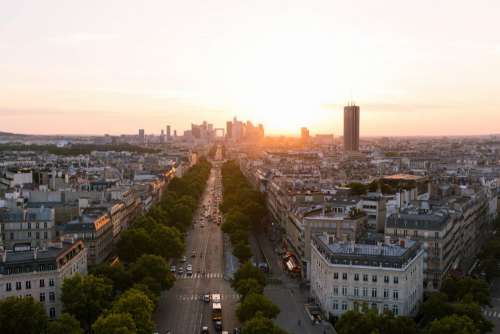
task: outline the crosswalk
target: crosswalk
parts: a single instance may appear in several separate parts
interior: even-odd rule
[[[190,295],[179,295],[175,298],[179,301],[184,302],[201,301],[203,296],[201,295],[197,295],[194,294]],[[234,294],[222,294],[221,297],[222,300],[240,300],[241,297],[242,296],[236,293],[232,293]]]
[[[483,310],[483,313],[485,317],[494,318],[500,318],[500,311],[492,310]]]
[[[183,275],[179,275],[178,274],[177,279],[221,279],[225,276],[224,275],[223,273],[193,273],[192,275],[188,275],[184,273]]]

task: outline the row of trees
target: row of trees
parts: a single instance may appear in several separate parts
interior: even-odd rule
[[[243,297],[236,311],[238,319],[244,324],[243,329],[243,334],[287,334],[272,322],[280,312],[278,307],[262,294],[266,283],[266,275],[249,261],[252,255],[248,239],[251,233],[260,230],[262,222],[267,212],[262,194],[252,189],[245,177],[241,172],[239,166],[236,161],[232,160],[225,163],[222,167],[222,180],[224,192],[224,198],[220,208],[224,215],[224,222],[221,229],[230,236],[234,254],[238,258],[242,265],[235,274],[231,286]]]
[[[495,278],[500,277],[500,268],[498,264],[498,260],[500,257],[500,216],[494,221],[494,231],[493,236],[487,243],[479,256],[480,261],[479,266],[479,270],[484,273],[487,281],[491,282]]]
[[[87,332],[98,334],[151,334],[154,328],[152,317],[162,291],[169,288],[174,284],[175,278],[170,272],[168,260],[181,254],[184,247],[184,234],[191,223],[191,216],[202,193],[211,168],[207,160],[201,158],[199,163],[190,169],[181,180],[176,178],[171,181],[160,202],[147,213],[136,220],[130,229],[124,232],[117,248],[122,263],[116,265],[102,264],[91,268],[88,276],[76,275],[64,281],[61,296],[64,312],[57,320],[49,322],[42,304],[29,297],[25,298],[10,298],[0,301],[0,333],[18,333],[77,334]]]
[[[75,144],[65,147],[59,147],[55,145],[28,145],[13,143],[6,144],[0,144],[0,151],[24,151],[45,152],[52,154],[64,156],[87,155],[94,151],[113,151],[120,152],[124,151],[138,153],[157,153],[159,150],[128,144]]]
[[[459,279],[449,278],[444,281],[440,292],[432,293],[423,304],[417,317],[418,324],[410,317],[394,316],[390,311],[380,315],[370,309],[363,312],[348,311],[338,321],[335,326],[339,334],[372,334],[376,333],[393,334],[453,334],[457,333],[464,334],[479,334],[490,332],[493,328],[492,323],[486,320],[481,310],[481,306],[490,304],[489,287],[484,281],[467,277]]]
[[[261,270],[254,266],[249,262],[245,262],[238,270],[235,274],[232,283],[232,287],[243,297],[236,311],[238,319],[244,324],[243,329],[243,334],[285,334],[287,333],[274,324],[272,320],[276,318],[280,311],[279,308],[263,295],[264,288],[266,284],[266,276]]]
[[[220,206],[220,210],[224,213],[224,222],[221,229],[230,236],[234,254],[242,264],[251,258],[252,254],[248,239],[252,230],[256,231],[261,228],[261,223],[266,214],[266,209],[263,196],[260,192],[253,190],[243,174],[241,172],[239,166],[236,161],[232,160],[223,164],[222,169],[222,179],[224,196],[223,201]]]

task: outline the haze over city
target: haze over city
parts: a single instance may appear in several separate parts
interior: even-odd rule
[[[217,126],[224,126],[224,121],[233,117],[263,123],[267,134],[297,134],[300,127],[306,126],[314,133],[342,134],[342,106],[353,100],[362,108],[361,136],[439,135],[486,134],[500,132],[500,24],[498,20],[500,5],[498,1],[370,1],[191,1],[93,1],[68,4],[57,1],[10,1],[2,3],[0,14],[0,131],[39,134],[108,134],[135,133],[140,126],[148,133],[158,133],[166,121],[178,130],[188,129],[191,123],[209,119]]]

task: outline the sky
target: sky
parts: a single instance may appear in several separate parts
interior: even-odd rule
[[[298,134],[302,126],[309,127],[312,134],[327,133],[342,134],[342,107],[351,100],[361,106],[361,135],[376,136],[487,134],[500,132],[500,0],[378,0],[314,0],[302,1],[264,0],[164,0],[160,1],[112,0],[61,1],[57,0],[0,1],[0,131],[42,134],[111,134],[136,133],[138,128],[144,128],[147,133],[158,133],[169,123],[181,133],[193,123],[212,122],[220,128],[232,117],[264,124],[267,134]]]

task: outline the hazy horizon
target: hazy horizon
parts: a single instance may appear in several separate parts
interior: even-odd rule
[[[476,135],[500,133],[500,3],[496,1],[424,1],[407,3],[395,0],[378,1],[289,1],[273,0],[248,2],[223,0],[210,1],[149,1],[145,4],[129,0],[103,2],[95,0],[78,3],[27,1],[5,2],[0,13],[0,131],[31,134],[135,134],[139,128],[157,135],[168,123],[181,134],[191,123],[212,122],[217,127],[225,127],[225,121],[237,116],[241,120],[264,124],[267,134],[298,134],[302,126],[308,127],[312,134],[327,133],[342,135],[342,106],[353,99],[361,108],[361,136],[435,136]]]

